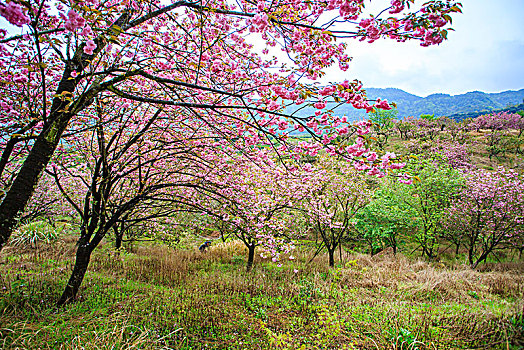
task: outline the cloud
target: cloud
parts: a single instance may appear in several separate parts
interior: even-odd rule
[[[349,52],[354,58],[349,70],[344,78],[351,80],[357,78],[363,81],[365,86],[374,87],[397,87],[419,95],[426,95],[437,92],[456,94],[474,90],[493,92],[504,90],[524,88],[524,42],[521,24],[521,15],[524,11],[524,2],[517,0],[502,0],[495,2],[488,0],[463,0],[465,14],[455,16],[454,25],[456,31],[449,34],[449,40],[438,46],[426,48],[420,47],[417,42],[397,43],[389,40],[381,40],[372,44],[350,41]],[[325,80],[335,81],[340,80],[340,72],[329,72]]]

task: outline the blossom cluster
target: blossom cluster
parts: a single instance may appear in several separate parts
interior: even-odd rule
[[[25,24],[30,24],[30,19],[20,5],[13,1],[6,4],[0,3],[0,15],[7,19],[8,22],[16,26],[20,27]]]

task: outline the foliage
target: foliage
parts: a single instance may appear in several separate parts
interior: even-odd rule
[[[377,144],[380,149],[384,149],[385,145],[386,145],[391,134],[391,132],[395,124],[394,121],[397,117],[399,111],[395,108],[388,110],[380,110],[378,109],[368,114],[368,117],[373,124],[373,135],[377,140]]]
[[[391,246],[396,246],[397,235],[403,231],[414,229],[407,234],[415,241],[422,250],[422,254],[431,259],[436,257],[438,253],[437,249],[442,232],[441,219],[444,214],[444,209],[450,205],[451,200],[455,197],[462,182],[461,174],[448,165],[431,158],[421,158],[410,160],[407,168],[415,178],[412,184],[407,185],[389,180],[384,181],[378,193],[378,198],[371,204],[366,212],[367,216],[360,217],[358,226],[363,234],[370,239],[375,240],[375,245],[385,240]],[[377,218],[377,221],[370,221]]]
[[[366,242],[369,247],[370,254],[372,255],[388,247],[392,247],[395,254],[396,253],[402,235],[409,237],[409,234],[417,229],[418,225],[418,221],[414,213],[406,206],[401,197],[390,188],[391,182],[384,182],[376,192],[371,202],[356,214],[355,228],[358,233],[358,238]]]

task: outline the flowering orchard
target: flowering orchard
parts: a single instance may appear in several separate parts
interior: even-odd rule
[[[63,199],[79,220],[80,234],[75,266],[60,303],[73,299],[88,267],[91,254],[110,230],[117,232],[133,222],[159,220],[179,212],[200,213],[228,222],[252,252],[259,243],[278,260],[278,251],[273,247],[287,240],[274,233],[282,231],[286,216],[279,211],[302,198],[309,181],[299,181],[310,171],[299,166],[301,158],[316,156],[322,149],[331,156],[344,158],[347,166],[380,178],[403,165],[393,154],[371,150],[370,123],[366,121],[353,125],[327,107],[327,102],[347,103],[366,112],[392,108],[386,100],[369,100],[359,80],[338,82],[319,87],[311,84],[333,66],[345,72],[350,63],[349,39],[373,42],[381,38],[399,41],[418,40],[423,47],[441,43],[447,36],[452,14],[460,11],[460,3],[436,0],[417,5],[414,0],[393,0],[377,16],[363,16],[364,0],[324,1],[239,1],[234,3],[218,0],[161,2],[125,0],[56,2],[43,0],[0,1],[0,14],[11,26],[0,30],[0,110],[0,143],[3,149],[0,158],[0,250],[7,242],[32,197],[44,172],[53,179]],[[291,105],[312,106],[316,111],[306,118],[283,113],[285,107]],[[309,132],[310,139],[293,140],[292,131]],[[259,53],[254,45],[262,40],[264,48]],[[410,182],[409,175],[397,174],[403,182]],[[271,55],[280,48],[284,59]]]
[[[522,251],[524,202],[522,201],[523,185],[522,171],[524,164],[521,151],[518,146],[522,144],[522,115],[503,112],[482,115],[474,119],[456,121],[444,118],[407,118],[394,122],[397,128],[396,132],[390,129],[390,138],[396,138],[396,148],[410,154],[408,165],[401,170],[411,175],[412,186],[400,186],[387,180],[380,184],[371,202],[357,214],[356,228],[358,238],[367,244],[371,253],[389,246],[393,248],[408,246],[414,251],[419,250],[429,258],[440,258],[450,246],[454,246],[454,256],[463,258],[472,268],[492,257],[497,259],[511,257],[514,250]],[[373,125],[373,129],[383,130],[382,125]],[[385,143],[386,149],[392,146]]]
[[[76,1],[60,3],[45,0],[23,2],[13,1],[0,2],[0,14],[17,30],[0,30],[1,100],[1,176],[4,184],[0,209],[0,247],[4,246],[33,193],[39,179],[65,135],[82,132],[96,124],[96,100],[117,99],[123,102],[156,106],[176,124],[181,115],[191,119],[190,129],[204,124],[213,132],[213,140],[220,139],[226,144],[232,139],[222,133],[223,129],[236,127],[237,135],[252,145],[279,143],[285,147],[289,129],[308,130],[315,141],[301,147],[315,150],[315,143],[350,158],[361,152],[333,142],[338,134],[347,132],[347,122],[325,108],[328,98],[369,111],[375,108],[390,109],[387,101],[369,101],[359,81],[330,84],[318,90],[301,80],[314,81],[324,74],[326,68],[336,65],[343,71],[348,69],[350,57],[346,51],[348,44],[336,38],[351,38],[371,42],[383,37],[398,41],[419,40],[423,46],[439,44],[446,38],[452,14],[460,11],[460,4],[450,1],[430,1],[417,8],[412,0],[392,1],[386,11],[375,17],[363,17],[364,0],[293,2],[269,1],[228,3],[223,1],[179,1],[168,4],[152,1]],[[310,117],[300,118],[280,113],[284,104],[312,104],[319,111]],[[266,54],[272,47],[280,47],[287,56],[285,62]],[[261,54],[254,49],[253,42],[261,37],[266,47]],[[378,164],[370,162],[370,172],[381,173]]]

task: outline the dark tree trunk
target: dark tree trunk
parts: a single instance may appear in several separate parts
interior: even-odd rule
[[[456,243],[455,256],[458,256],[460,247],[460,243]]]
[[[115,235],[115,249],[118,250],[122,247],[123,235],[124,230],[122,229],[119,230],[116,224],[113,228]]]
[[[247,272],[250,272],[252,269],[254,261],[254,257],[255,249],[256,247],[254,243],[248,246],[248,257],[247,264],[246,269],[247,267]]]
[[[117,235],[116,238],[115,243],[115,247],[118,251],[122,246],[122,242],[123,238],[122,235]]]
[[[58,307],[72,301],[76,298],[77,293],[86,273],[90,259],[91,253],[92,251],[89,245],[83,245],[78,247],[75,264],[70,278],[68,282],[62,295],[57,303]]]
[[[64,111],[67,107],[68,102],[56,96],[53,101],[50,114],[48,118],[50,122],[36,139],[35,142],[11,186],[0,204],[0,251],[6,243],[17,224],[24,210],[32,195],[40,177],[49,162],[72,115]],[[76,79],[70,79],[72,69],[68,64],[65,69],[57,90],[56,94],[60,95],[65,92],[73,92],[77,84]]]
[[[39,179],[48,163],[55,150],[61,136],[66,127],[69,118],[62,122],[57,121],[53,124],[37,138],[32,148],[8,191],[0,204],[0,251],[5,245],[23,213],[25,207],[32,196]]]
[[[470,267],[474,269],[477,268],[479,264],[486,261],[488,256],[491,252],[492,250],[490,249],[482,253],[479,257]]]
[[[334,248],[327,248],[329,257],[329,265],[330,267],[334,267],[334,259],[335,251],[336,247],[332,247]]]
[[[473,251],[474,247],[472,246],[471,246],[468,251],[468,261],[471,267],[474,268],[475,268],[473,258],[474,260]]]

